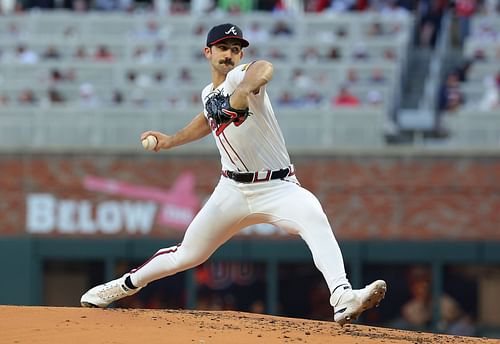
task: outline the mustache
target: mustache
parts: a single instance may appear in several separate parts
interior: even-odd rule
[[[221,64],[224,64],[234,66],[234,62],[229,58],[227,58],[219,60],[220,65]]]

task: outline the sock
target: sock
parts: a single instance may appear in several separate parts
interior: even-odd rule
[[[351,286],[346,284],[344,284],[336,287],[332,293],[330,300],[330,304],[333,306],[335,306],[338,302],[343,293],[344,293],[348,290],[351,290]]]
[[[133,285],[133,284],[131,280],[130,275],[126,277],[125,282],[124,282],[127,287],[131,289],[137,289],[137,287]]]

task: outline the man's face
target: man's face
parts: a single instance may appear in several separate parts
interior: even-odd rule
[[[214,69],[219,72],[225,75],[230,71],[237,65],[238,65],[243,57],[243,53],[240,40],[229,39],[228,40],[224,40],[210,47],[205,47],[205,55]]]

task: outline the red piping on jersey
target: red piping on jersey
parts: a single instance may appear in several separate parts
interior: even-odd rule
[[[222,133],[222,134],[224,137],[229,146],[237,157],[238,157],[239,160],[243,165],[247,171],[249,171],[248,167],[245,164],[236,151],[232,146],[229,141],[225,135],[225,133]]]
[[[131,270],[130,273],[132,273],[136,272],[147,264],[155,258],[161,255],[171,253],[176,252],[179,246],[180,248],[181,244],[180,243],[175,246],[175,247],[167,249],[163,251],[160,251],[155,254],[151,257],[145,262],[143,264],[136,268]]]
[[[231,157],[229,153],[223,143],[219,135],[218,138],[220,142],[221,145],[229,158],[234,165],[236,165],[232,158]]]

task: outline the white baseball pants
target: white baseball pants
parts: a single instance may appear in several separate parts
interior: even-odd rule
[[[318,200],[312,193],[297,184],[295,177],[289,177],[286,181],[278,180],[248,184],[239,183],[222,176],[212,195],[190,224],[180,245],[161,249],[141,266],[131,271],[131,282],[138,287],[142,287],[153,281],[194,267],[206,261],[215,250],[239,231],[247,226],[262,223],[269,223],[277,226],[292,234],[299,234],[311,250],[314,262],[325,278],[331,293],[338,285],[350,285],[346,277],[342,255],[327,218]]]

